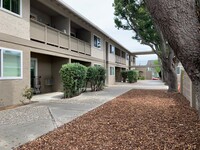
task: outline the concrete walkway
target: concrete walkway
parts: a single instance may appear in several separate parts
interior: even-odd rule
[[[27,106],[23,106],[15,109],[10,110],[0,111],[0,150],[5,150],[13,148],[11,147],[16,147],[27,142],[35,139],[40,136],[53,130],[62,125],[71,121],[76,118],[101,105],[124,93],[132,89],[168,89],[161,81],[154,81],[151,80],[147,81],[140,81],[137,83],[132,84],[124,83],[116,83],[116,85],[110,86],[105,88],[104,91],[94,92],[88,92],[84,93],[79,96],[73,98],[67,99],[61,99],[63,93],[56,93],[46,94],[34,96],[33,101],[39,101],[39,103],[35,103]]]

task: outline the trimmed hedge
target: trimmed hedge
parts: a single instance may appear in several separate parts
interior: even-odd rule
[[[126,82],[128,74],[128,72],[124,70],[124,71],[121,72],[121,75],[123,79],[123,82]]]
[[[85,86],[85,81],[87,72],[87,68],[84,66],[80,64],[76,63],[70,63],[72,64],[67,64],[63,65],[61,69],[60,68],[60,73],[63,84],[64,92],[64,98],[67,98],[75,96],[81,94]]]
[[[99,66],[90,66],[92,67],[88,67],[86,81],[87,79],[87,82],[86,86],[89,82],[91,89],[91,91],[98,91],[103,89],[104,84],[106,76],[106,74],[105,76],[106,71],[103,67]]]
[[[101,66],[96,66],[98,73],[97,78],[97,82],[96,91],[102,90],[105,84],[106,75],[106,71],[105,68],[104,68]]]
[[[130,83],[137,82],[138,78],[138,71],[134,70],[130,70],[128,71],[122,71],[121,74],[123,78],[123,82],[127,81],[126,80],[126,78],[128,78],[128,82]]]
[[[106,76],[106,74],[105,76],[106,71],[103,67],[99,66],[86,67],[80,64],[76,63],[73,63],[69,64],[63,65],[61,69],[60,70],[60,74],[62,79],[64,91],[64,97],[67,98],[72,97],[78,95],[83,92],[86,91],[87,86],[89,83],[91,87],[91,91],[98,91],[103,89],[104,84]]]
[[[86,89],[87,87],[87,86],[90,82],[91,91],[95,91],[95,87],[97,79],[98,72],[97,67],[91,66],[92,67],[88,67],[86,81],[87,79],[86,84]]]

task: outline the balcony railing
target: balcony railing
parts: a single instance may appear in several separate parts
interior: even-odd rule
[[[91,45],[88,43],[73,37],[71,37],[63,32],[39,22],[34,20],[31,20],[30,24],[30,36],[32,40],[38,41],[46,44],[55,46],[66,49],[69,49],[69,45],[71,45],[71,50],[84,54],[89,55],[91,55]],[[71,41],[69,40],[70,38],[71,40]],[[69,43],[70,42],[72,43]]]
[[[81,53],[88,55],[91,55],[91,45],[88,43],[78,39],[74,37],[71,37],[71,50]]]
[[[126,59],[120,56],[115,55],[115,62],[118,63],[122,64],[126,64]]]

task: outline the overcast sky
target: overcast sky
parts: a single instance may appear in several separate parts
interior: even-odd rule
[[[135,40],[132,39],[133,33],[134,32],[129,31],[125,31],[121,29],[119,30],[115,27],[114,20],[114,9],[112,6],[113,0],[61,0],[63,1],[70,6],[75,10],[88,19],[97,26],[99,27],[117,41],[129,50],[132,51],[144,51],[151,50],[150,47],[141,44]],[[139,64],[145,64],[147,60],[157,59],[157,56],[153,55],[149,55],[144,57],[143,56],[139,56],[136,60],[138,65]]]

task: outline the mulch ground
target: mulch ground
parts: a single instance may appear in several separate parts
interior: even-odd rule
[[[172,149],[183,150],[188,149],[195,150],[193,149],[200,150],[200,122],[198,119],[197,111],[190,107],[188,102],[184,97],[177,93],[175,94],[170,94],[160,90],[132,90],[121,96],[80,117],[69,123],[64,125],[57,129],[35,140],[17,148],[17,150],[72,150],[98,150],[100,149],[105,150],[110,149],[129,150],[174,150]]]

